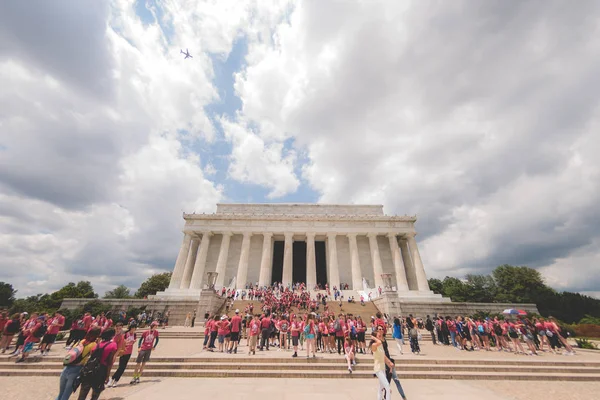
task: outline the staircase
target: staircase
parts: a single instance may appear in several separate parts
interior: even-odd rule
[[[338,356],[320,356],[315,359],[308,359],[301,357],[294,359],[289,357],[289,353],[284,353],[287,358],[248,356],[239,354],[226,357],[197,356],[189,357],[154,357],[146,366],[143,378],[160,377],[196,377],[211,378],[226,377],[287,378],[372,379],[372,356],[359,355],[359,362],[352,374],[348,373],[344,360]],[[462,359],[440,360],[420,358],[404,358],[398,361],[398,372],[401,379],[447,379],[470,380],[515,380],[548,381],[600,381],[600,362],[580,361],[556,361],[502,360],[476,360]],[[26,363],[16,364],[5,357],[0,357],[0,376],[59,376],[62,370],[62,358],[49,356],[33,358]],[[126,377],[132,376],[135,361],[131,360],[125,373]]]

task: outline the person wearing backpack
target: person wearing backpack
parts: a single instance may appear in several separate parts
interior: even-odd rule
[[[20,357],[14,362],[19,363],[24,362],[27,357],[32,350],[35,343],[39,343],[41,339],[45,334],[47,330],[47,324],[46,326],[45,316],[41,315],[36,319],[35,325],[23,332],[26,338],[24,342],[22,351]]]
[[[343,351],[344,333],[344,328],[346,325],[345,319],[343,314],[339,314],[338,319],[334,321],[334,326],[335,338],[337,346],[337,350],[339,355],[343,355]]]
[[[2,337],[0,340],[0,348],[1,353],[5,353],[11,343],[14,336],[20,329],[20,313],[15,313],[6,323],[2,332]]]
[[[100,329],[96,328],[89,331],[83,340],[73,344],[73,346],[67,353],[63,361],[64,368],[60,376],[59,385],[59,393],[56,400],[68,400],[74,390],[73,389],[74,385],[73,384],[80,373],[83,367],[96,347],[97,343],[96,342],[100,334]]]
[[[434,324],[429,314],[426,317],[425,328],[430,334],[431,335],[433,344],[436,345],[436,336],[434,330]]]
[[[112,340],[115,335],[115,329],[109,328],[101,333],[101,341],[96,347],[83,367],[80,372],[81,386],[78,400],[85,400],[90,390],[92,391],[91,400],[97,400],[105,387],[105,384],[109,382],[110,372],[114,363],[115,355],[118,349],[118,345]]]

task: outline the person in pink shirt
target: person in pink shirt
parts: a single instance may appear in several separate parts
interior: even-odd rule
[[[302,326],[299,315],[298,317],[297,315],[291,323],[291,332],[292,344],[294,351],[292,357],[297,357],[298,346],[300,333],[302,329]]]
[[[146,363],[150,360],[150,356],[153,349],[155,349],[159,341],[159,334],[157,329],[158,323],[154,320],[150,326],[150,330],[144,332],[140,338],[138,344],[138,354],[134,371],[133,378],[130,384],[135,384],[140,383],[140,378],[143,372]]]
[[[135,331],[136,331],[136,325],[132,324],[126,333],[121,333],[121,340],[117,339],[118,340],[113,339],[119,348],[115,357],[119,357],[119,364],[118,368],[113,375],[111,380],[108,384],[108,387],[115,387],[124,372],[133,352],[133,347],[137,338]],[[123,329],[119,322],[115,325],[116,330],[115,339],[119,334],[120,328]]]
[[[211,325],[212,327],[213,319],[211,318],[207,318],[209,319],[205,322],[204,337],[203,346],[203,350],[207,350],[210,339]]]
[[[88,312],[87,311],[84,315],[83,319],[84,327],[85,332],[89,331],[91,327],[93,320],[93,319],[90,313]]]
[[[574,350],[567,340],[561,333],[561,331],[556,319],[550,315],[549,320],[549,324],[553,327],[557,337],[560,342],[564,346],[566,350],[565,355],[574,355],[576,354]]]
[[[46,356],[50,350],[51,347],[56,340],[57,335],[65,324],[65,317],[63,316],[57,311],[54,316],[54,317],[49,320],[47,324],[48,326],[46,333],[43,338],[41,342],[41,347],[40,351],[42,356]]]
[[[239,315],[239,309],[235,309],[235,315],[231,318],[230,325],[230,342],[228,350],[228,353],[232,353],[237,354],[237,349],[239,342],[242,323],[242,319]]]
[[[38,316],[33,325],[28,323],[28,328],[24,331],[25,339],[21,355],[16,361],[16,363],[24,362],[27,357],[32,350],[35,343],[39,343],[45,332],[47,328],[44,316]]]
[[[81,381],[81,386],[78,400],[85,400],[89,392],[92,391],[91,400],[97,400],[105,387],[105,384],[109,382],[110,374],[115,358],[117,351],[117,344],[112,341],[115,334],[115,329],[108,329],[101,334],[102,341],[98,345],[92,354],[93,358],[96,354],[100,354],[99,362],[101,367],[96,371],[97,375],[93,375],[86,380],[85,375]]]
[[[354,350],[355,348],[352,341],[350,337],[346,337],[345,340],[344,348],[345,356],[347,362],[349,374],[353,372],[352,367],[356,364],[355,359],[355,352]]]
[[[277,322],[277,327],[279,331],[279,344],[280,350],[282,349],[287,350],[287,338],[290,327],[290,324],[288,320],[284,317],[283,317]]]
[[[221,354],[224,350],[225,338],[229,331],[229,323],[228,319],[226,315],[223,315],[220,320],[217,324],[218,330],[218,349]],[[226,346],[225,349],[227,348]]]
[[[254,315],[253,319],[249,323],[248,329],[249,345],[249,350],[248,354],[256,355],[256,349],[259,335],[260,331],[260,321],[258,315]]]

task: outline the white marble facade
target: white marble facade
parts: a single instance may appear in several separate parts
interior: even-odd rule
[[[385,287],[381,274],[391,274],[392,284],[400,297],[418,295],[431,295],[424,268],[415,238],[415,227],[416,217],[384,215],[382,205],[276,204],[218,204],[216,214],[184,214],[185,223],[183,240],[175,265],[169,288],[164,294],[175,296],[195,296],[206,286],[207,272],[217,272],[216,288],[232,285],[239,289],[244,288],[247,283],[266,285],[272,284],[273,258],[273,246],[275,241],[284,241],[282,283],[287,284],[292,283],[293,269],[293,241],[306,241],[306,284],[311,289],[317,282],[315,255],[315,242],[324,241],[327,282],[330,287],[340,287],[340,282],[349,284],[351,290],[363,290],[363,279],[369,282],[371,287]]]

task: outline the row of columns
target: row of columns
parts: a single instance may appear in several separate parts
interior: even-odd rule
[[[206,267],[206,261],[212,232],[201,232],[197,238],[188,233],[185,234],[177,259],[169,287],[171,289],[200,289]],[[416,280],[418,291],[428,291],[429,287],[420,254],[413,234],[408,234],[399,241],[395,232],[388,235],[398,291],[408,291],[407,267],[415,271]],[[264,232],[258,285],[263,286],[271,284],[272,262],[272,232]],[[340,287],[340,279],[336,241],[337,233],[327,233],[329,258],[327,275],[330,286]],[[352,284],[354,290],[362,290],[362,277],[356,233],[348,233],[350,252]],[[244,232],[236,279],[236,287],[244,287],[247,280],[251,232]],[[215,286],[222,287],[225,283],[225,272],[232,232],[223,232],[216,268],[217,277]],[[316,284],[315,232],[306,232],[307,248],[306,252],[307,272],[307,287],[312,289]],[[382,278],[383,268],[376,233],[368,233],[370,252],[374,273],[375,287],[384,287]],[[284,254],[282,280],[284,284],[291,283],[293,274],[292,266],[293,240],[294,233],[287,231],[284,235]]]

